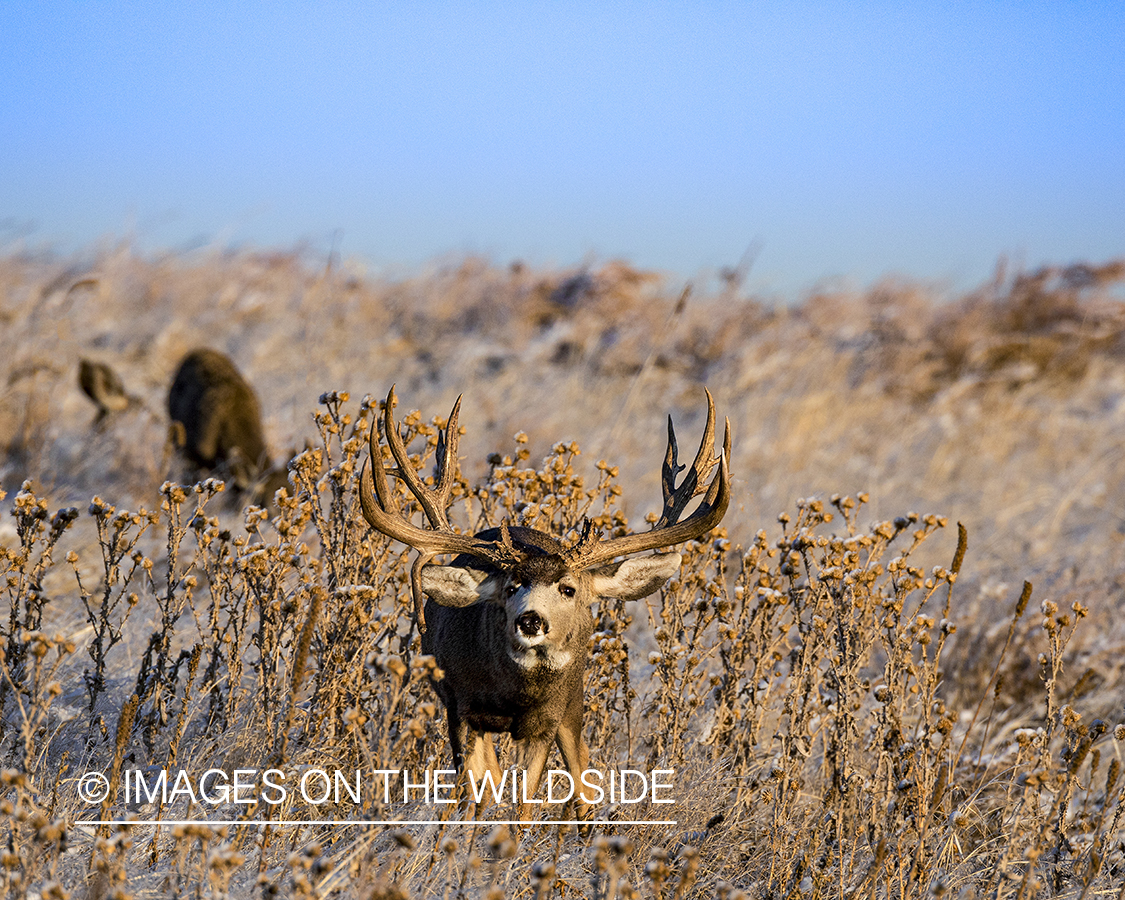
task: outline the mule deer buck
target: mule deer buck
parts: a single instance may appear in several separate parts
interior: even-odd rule
[[[581,775],[589,766],[589,750],[582,733],[584,672],[594,624],[591,605],[602,598],[641,599],[658,589],[679,570],[681,556],[674,552],[614,560],[700,538],[720,523],[730,500],[730,428],[728,419],[722,453],[715,457],[715,409],[709,391],[707,422],[696,458],[679,485],[676,437],[669,417],[668,446],[662,470],[663,512],[651,531],[604,540],[587,519],[579,537],[570,545],[541,530],[506,524],[470,536],[454,532],[446,515],[456,474],[460,397],[438,442],[434,487],[427,487],[411,463],[392,413],[396,400],[393,386],[384,407],[384,433],[396,467],[386,470],[375,424],[369,439],[370,459],[361,473],[360,498],[364,516],[374,529],[419,551],[411,572],[412,591],[424,653],[432,654],[445,675],[433,685],[447,712],[449,738],[456,768],[478,786],[489,772],[496,786],[502,781],[491,733],[509,733],[516,742],[517,766],[525,771],[525,802],[538,790],[552,741],[558,748],[574,785],[581,791]],[[431,528],[416,527],[399,506],[389,485],[388,473],[403,481],[424,511]],[[678,521],[688,503],[700,493],[704,497],[695,511],[683,521]],[[429,564],[438,554],[458,554],[449,566]],[[578,813],[587,811],[587,795],[580,794]],[[519,807],[521,820],[530,814],[527,801]]]
[[[201,470],[215,470],[229,475],[237,492],[248,492],[256,503],[268,503],[276,489],[286,484],[284,467],[271,468],[263,430],[260,404],[253,389],[226,355],[212,349],[195,349],[182,360],[168,393],[168,411],[171,421],[170,438],[197,474]]]

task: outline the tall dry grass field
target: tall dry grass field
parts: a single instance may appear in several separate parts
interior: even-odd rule
[[[910,897],[1121,897],[1125,892],[1122,754],[1125,749],[1125,524],[1125,264],[1085,265],[1004,277],[949,303],[916,284],[887,282],[864,293],[822,293],[783,309],[737,293],[687,297],[655,276],[612,263],[588,272],[539,272],[466,258],[399,281],[281,253],[139,258],[126,246],[75,260],[12,252],[0,261],[0,480],[0,882],[10,897],[288,896],[905,898]],[[417,784],[451,765],[443,719],[412,613],[409,551],[369,531],[357,506],[357,481],[371,425],[392,382],[408,411],[399,410],[417,468],[431,472],[441,413],[464,391],[462,466],[452,516],[472,531],[507,520],[570,535],[589,516],[607,533],[641,529],[657,508],[667,413],[685,435],[701,431],[705,384],[734,427],[732,505],[720,530],[685,547],[682,573],[648,601],[599,607],[585,690],[591,766],[669,784],[659,792],[604,798],[580,829],[566,805],[542,803],[542,825],[509,826],[513,804],[442,803]],[[181,356],[200,345],[227,352],[259,392],[275,459],[294,452],[288,489],[270,509],[240,509],[218,480],[181,485],[182,465],[166,451],[164,396]],[[76,384],[80,357],[111,364],[138,402],[100,422]]]

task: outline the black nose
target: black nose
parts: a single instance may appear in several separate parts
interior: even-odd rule
[[[547,633],[548,629],[547,622],[536,612],[530,611],[522,614],[517,618],[516,623],[517,628],[526,636],[530,637],[540,633]]]

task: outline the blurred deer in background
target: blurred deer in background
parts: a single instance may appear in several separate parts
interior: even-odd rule
[[[654,592],[678,572],[682,557],[674,551],[621,560],[617,559],[703,537],[721,521],[730,500],[730,426],[727,420],[722,454],[715,456],[715,409],[709,391],[707,425],[695,460],[678,486],[677,440],[669,417],[669,441],[662,472],[664,508],[652,531],[603,540],[587,519],[580,536],[570,545],[541,530],[505,524],[470,536],[454,532],[446,515],[457,470],[459,397],[437,446],[435,487],[427,487],[411,463],[393,416],[396,399],[393,386],[384,407],[384,431],[396,468],[385,469],[375,423],[369,440],[370,458],[361,475],[360,499],[364,516],[374,529],[419,551],[412,569],[412,590],[424,653],[432,654],[445,675],[433,685],[447,712],[449,736],[456,768],[478,785],[488,772],[497,786],[502,782],[491,733],[509,733],[516,742],[517,766],[526,772],[525,800],[539,787],[552,741],[558,748],[576,787],[589,764],[589,750],[582,733],[584,672],[594,624],[591,605],[603,598],[637,600]],[[388,483],[388,473],[401,479],[422,507],[431,528],[416,527],[400,509]],[[681,523],[678,519],[691,499],[704,495],[697,509]],[[449,566],[429,563],[438,554],[458,554]],[[521,820],[530,814],[526,803],[520,807]],[[585,813],[585,796],[577,805]]]
[[[124,410],[137,401],[126,393],[122,380],[108,364],[82,358],[79,362],[78,382],[81,389],[99,410],[93,424],[100,428],[110,414]]]
[[[170,441],[182,454],[196,476],[202,471],[213,471],[230,477],[236,492],[249,492],[254,503],[267,504],[277,489],[287,484],[284,467],[271,468],[262,422],[261,407],[255,392],[228,357],[212,349],[195,349],[182,360],[168,393],[168,411],[171,422],[169,433]]]

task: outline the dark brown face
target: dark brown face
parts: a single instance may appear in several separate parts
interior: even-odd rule
[[[555,555],[529,556],[512,569],[509,577],[521,583],[542,582],[558,582],[567,572],[567,567],[561,556]]]

